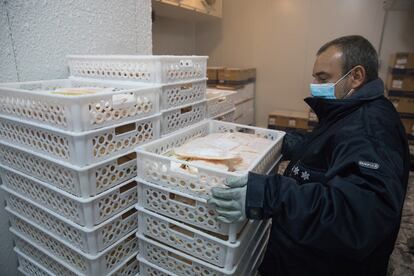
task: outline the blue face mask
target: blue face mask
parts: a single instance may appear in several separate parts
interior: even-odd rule
[[[352,70],[351,68],[351,70],[334,83],[329,83],[315,84],[311,83],[310,86],[311,95],[314,97],[320,97],[326,99],[336,99],[335,92],[335,86],[346,77],[347,77]],[[352,90],[352,89],[345,95],[346,97]]]

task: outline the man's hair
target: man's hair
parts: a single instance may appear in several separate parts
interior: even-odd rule
[[[357,35],[353,35],[349,36],[343,36],[326,43],[318,50],[317,54],[318,56],[332,46],[337,47],[342,53],[342,68],[343,74],[347,73],[350,70],[355,66],[360,65],[364,67],[366,71],[366,81],[369,82],[378,78],[378,56],[376,51],[372,44],[365,38],[361,36]]]

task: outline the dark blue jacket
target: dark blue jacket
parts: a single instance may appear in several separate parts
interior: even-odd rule
[[[313,132],[305,136],[288,134],[285,139],[282,152],[291,161],[284,175],[264,176],[250,173],[247,188],[246,211],[248,218],[261,219],[273,218],[272,230],[266,254],[260,270],[262,276],[273,275],[290,276],[312,275],[319,276],[348,275],[352,276],[367,275],[379,276],[386,275],[388,260],[393,248],[399,228],[404,198],[408,181],[409,165],[409,151],[406,136],[398,114],[393,106],[383,95],[383,82],[379,79],[366,84],[350,98],[341,100],[328,100],[320,98],[310,98],[304,99],[319,117],[319,123]]]

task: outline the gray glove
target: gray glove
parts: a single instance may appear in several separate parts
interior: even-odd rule
[[[247,185],[247,176],[243,177],[234,177],[226,179],[225,184],[230,188],[224,188],[216,187],[212,188],[212,196],[208,199],[207,203],[216,206],[216,211],[219,215],[217,218],[218,220],[223,222],[228,223],[238,222],[246,219],[245,208],[246,195]]]

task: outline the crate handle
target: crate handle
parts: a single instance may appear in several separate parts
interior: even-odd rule
[[[115,128],[115,135],[119,135],[134,131],[136,130],[136,123],[131,123],[129,124],[120,126]]]
[[[175,259],[185,263],[189,265],[192,265],[192,261],[187,259],[183,257],[178,255],[171,252],[168,252],[168,256]]]
[[[169,225],[168,225],[170,230],[177,232],[186,236],[192,238],[194,237],[194,233],[190,231],[176,225],[169,223]]]
[[[124,164],[132,160],[136,160],[137,156],[136,152],[132,152],[132,153],[122,156],[117,159],[117,164],[120,165]]]
[[[182,91],[191,90],[193,85],[191,83],[189,84],[185,84],[181,85],[180,90]]]
[[[136,181],[132,181],[132,182],[120,188],[119,189],[120,193],[123,193],[136,187],[137,186],[137,182]]]
[[[192,111],[192,106],[187,107],[181,108],[180,112],[182,113],[180,114],[184,114]]]
[[[196,205],[196,201],[192,199],[172,193],[169,193],[169,199],[182,203],[187,205],[194,206]]]
[[[137,213],[137,209],[134,208],[130,210],[125,213],[121,216],[122,220],[124,220],[129,217],[136,213]]]
[[[221,97],[218,99],[218,103],[225,102],[226,101],[226,97],[224,96],[225,97]]]

